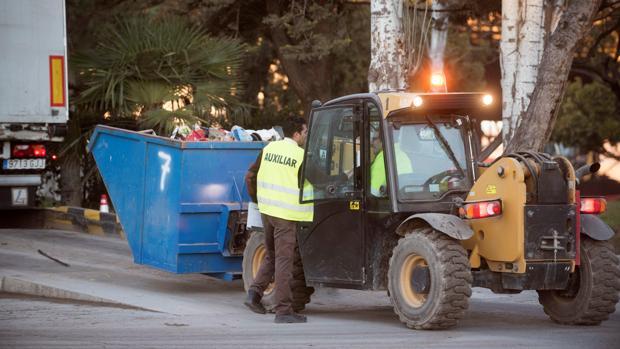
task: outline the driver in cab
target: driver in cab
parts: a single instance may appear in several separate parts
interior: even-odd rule
[[[380,132],[375,132],[371,134],[371,155],[370,180],[370,184],[371,194],[376,197],[387,197],[386,176],[384,155]],[[413,173],[413,169],[409,158],[406,153],[401,150],[399,143],[395,143],[394,146],[397,171],[398,175]]]

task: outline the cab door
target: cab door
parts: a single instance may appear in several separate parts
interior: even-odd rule
[[[301,198],[301,202],[314,202],[314,219],[312,223],[302,224],[298,232],[298,240],[307,283],[345,288],[361,288],[364,281],[364,240],[362,217],[362,202],[359,134],[361,122],[361,104],[349,104],[314,109],[311,116],[303,168]]]

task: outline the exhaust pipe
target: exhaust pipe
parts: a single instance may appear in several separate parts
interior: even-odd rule
[[[593,174],[597,172],[600,168],[600,163],[596,162],[591,164],[587,164],[581,167],[575,171],[575,176],[578,181],[584,176],[589,174]]]

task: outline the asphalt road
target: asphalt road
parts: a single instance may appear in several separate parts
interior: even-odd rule
[[[211,348],[295,348],[299,347],[340,348],[498,348],[616,348],[620,342],[620,314],[616,312],[600,326],[589,327],[561,326],[550,321],[539,306],[534,292],[526,292],[516,295],[495,295],[483,289],[475,289],[467,314],[455,329],[443,331],[412,331],[401,324],[393,312],[385,292],[368,292],[328,289],[318,290],[306,312],[310,322],[303,324],[273,324],[273,315],[260,315],[249,312],[241,305],[244,295],[241,281],[224,282],[199,275],[175,275],[132,264],[129,252],[123,241],[58,231],[0,230],[0,275],[36,280],[123,302],[156,311],[149,311],[113,306],[27,297],[5,294],[0,297],[0,348],[115,348],[119,347],[148,348],[202,347]],[[42,249],[72,266],[65,267],[36,254],[36,249]]]

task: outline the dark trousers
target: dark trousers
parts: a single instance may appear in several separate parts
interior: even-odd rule
[[[276,315],[289,314],[293,312],[292,305],[292,297],[291,282],[293,278],[293,267],[295,255],[296,235],[296,230],[297,222],[286,220],[263,214],[261,214],[265,238],[266,255],[262,262],[254,281],[250,288],[262,295],[264,291],[272,281],[275,271],[275,286],[274,288],[276,305],[275,309]]]

